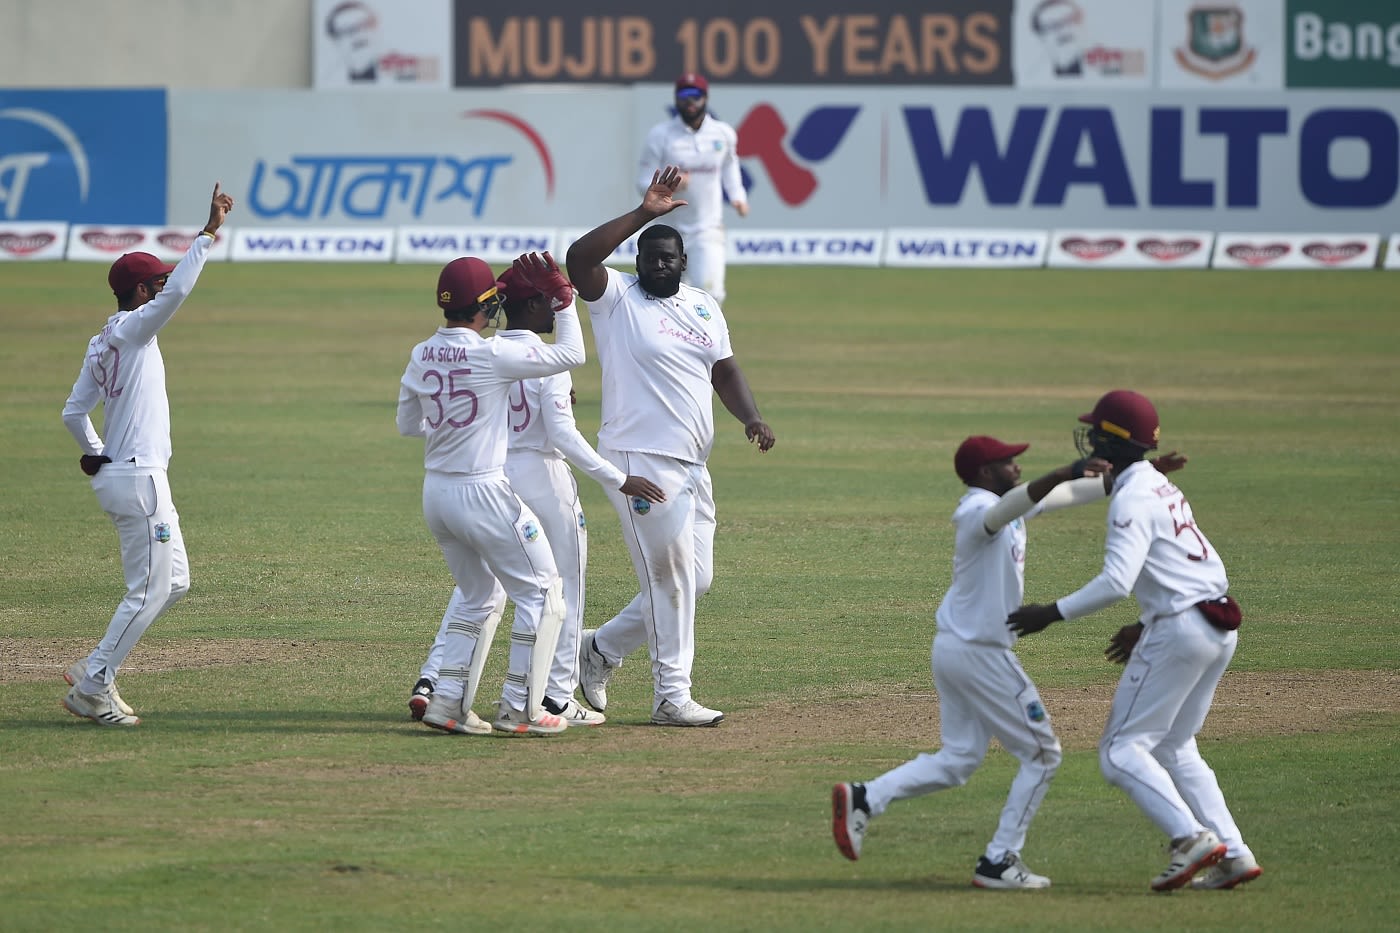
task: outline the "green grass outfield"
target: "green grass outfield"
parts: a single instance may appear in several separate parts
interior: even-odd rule
[[[1378,272],[1019,272],[733,268],[728,309],[734,345],[779,445],[761,456],[720,406],[713,469],[720,514],[715,588],[699,605],[696,697],[729,715],[715,731],[649,728],[649,665],[640,652],[617,675],[607,726],[548,739],[447,737],[407,721],[405,699],[452,586],[420,515],[421,443],[396,436],[393,407],[408,349],[436,326],[435,267],[215,264],[164,334],[176,454],[170,475],[193,565],[193,591],[142,640],[121,676],[122,692],[144,717],[136,730],[104,730],[63,712],[61,670],[99,638],[122,589],[114,532],[94,502],[59,414],[87,341],[113,306],[98,264],[0,264],[0,479],[0,929],[240,930],[1377,930],[1397,923],[1400,690],[1400,275]],[[1074,738],[1025,848],[1027,863],[1055,880],[1049,892],[982,892],[968,884],[1015,769],[999,750],[964,788],[898,804],[872,826],[861,862],[842,860],[829,839],[829,785],[867,778],[937,744],[927,660],[933,610],[949,576],[956,444],[975,432],[1033,444],[1021,460],[1028,479],[1071,457],[1074,421],[1107,388],[1139,388],[1159,404],[1165,446],[1192,458],[1179,481],[1225,561],[1248,618],[1227,685],[1268,685],[1252,703],[1216,711],[1201,744],[1267,874],[1239,891],[1152,895],[1146,885],[1165,863],[1156,831],[1098,772],[1091,734]],[[1132,602],[1026,641],[1020,653],[1059,722],[1071,712],[1055,699],[1105,695],[1117,672],[1100,657],[1109,633],[1133,617]],[[1103,508],[1095,505],[1031,524],[1027,598],[1053,599],[1092,577],[1102,560]],[[587,625],[601,624],[635,592],[615,516],[594,483],[579,479],[592,532]],[[580,426],[591,440],[598,424],[598,370],[592,360],[575,374]],[[505,656],[500,635],[479,710],[495,700]],[[1328,683],[1365,686],[1317,700]]]

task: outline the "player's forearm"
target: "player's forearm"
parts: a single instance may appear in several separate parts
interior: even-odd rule
[[[1125,588],[1108,573],[1104,572],[1080,589],[1056,602],[1056,606],[1065,620],[1070,620],[1086,616],[1117,603],[1128,595],[1129,590]]]
[[[83,453],[91,455],[100,455],[104,452],[105,446],[101,438],[96,431],[87,412],[75,412],[71,413],[65,409],[63,419],[66,428],[76,441]]]
[[[1050,511],[1097,501],[1104,499],[1107,494],[1102,477],[1082,477],[1078,479],[1058,482],[1042,495],[1039,501],[1042,511]]]
[[[193,290],[215,241],[213,236],[197,235],[185,255],[170,274],[159,294],[126,316],[119,325],[121,339],[136,346],[148,343],[173,316]]]
[[[396,411],[396,425],[399,432],[402,436],[424,436],[426,432],[421,403],[406,387],[401,386],[401,390]]]
[[[578,279],[586,270],[602,266],[615,250],[631,236],[639,231],[653,219],[652,215],[639,207],[604,223],[585,234],[570,246],[566,255],[566,265],[571,279]]]
[[[712,385],[724,406],[738,421],[746,426],[762,419],[752,392],[742,371],[731,357],[716,364],[712,371]]]

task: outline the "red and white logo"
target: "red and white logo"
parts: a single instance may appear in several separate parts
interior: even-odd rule
[[[1270,265],[1286,257],[1291,252],[1291,247],[1285,243],[1271,243],[1263,245],[1257,245],[1246,243],[1237,243],[1227,247],[1224,251],[1231,258],[1243,264],[1253,267],[1260,267]]]
[[[1326,265],[1335,265],[1347,262],[1367,252],[1366,244],[1359,242],[1331,243],[1319,241],[1307,243],[1301,247],[1301,252],[1309,258]]]
[[[58,238],[52,233],[42,232],[23,234],[6,232],[0,234],[0,251],[16,256],[28,256],[38,252],[54,243]]]
[[[1122,250],[1126,244],[1124,240],[1117,238],[1108,238],[1093,240],[1078,237],[1064,239],[1060,245],[1061,249],[1079,259],[1092,262],[1104,259]]]
[[[1172,263],[1187,257],[1201,250],[1203,246],[1202,241],[1195,239],[1183,239],[1168,241],[1157,238],[1149,238],[1138,242],[1137,247],[1138,251],[1154,260],[1164,263]]]
[[[96,250],[117,253],[123,253],[144,242],[145,238],[144,234],[139,231],[109,231],[97,229],[81,232],[80,237],[84,244]]]
[[[167,231],[156,235],[154,240],[162,246],[174,252],[183,253],[187,251],[195,238],[198,234],[190,234],[173,231]]]

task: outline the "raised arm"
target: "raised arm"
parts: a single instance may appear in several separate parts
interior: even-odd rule
[[[652,181],[638,207],[595,228],[570,245],[566,257],[566,268],[574,286],[585,301],[594,301],[603,294],[607,285],[605,262],[619,246],[653,220],[687,204],[686,200],[676,200],[674,196],[683,175],[677,166],[669,165],[653,173]]]

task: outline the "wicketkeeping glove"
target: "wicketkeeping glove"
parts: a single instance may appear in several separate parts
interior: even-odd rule
[[[550,301],[551,310],[557,311],[570,305],[574,299],[574,291],[572,285],[560,270],[550,253],[546,251],[542,257],[537,253],[523,254],[513,262],[513,266],[531,288],[546,296]]]
[[[80,467],[84,473],[89,476],[95,476],[104,464],[112,462],[110,458],[104,455],[82,455],[80,458]]]

